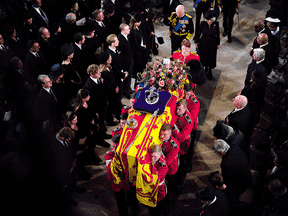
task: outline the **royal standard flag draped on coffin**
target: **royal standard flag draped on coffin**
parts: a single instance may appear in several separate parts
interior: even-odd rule
[[[160,115],[154,115],[150,113],[136,111],[135,109],[132,109],[127,120],[127,123],[122,133],[119,145],[116,150],[118,157],[114,158],[111,164],[111,171],[114,176],[114,184],[121,184],[124,175],[126,180],[137,186],[136,187],[137,195],[137,199],[142,203],[149,206],[154,207],[157,205],[158,184],[159,185],[157,172],[149,159],[147,150],[152,143],[161,145],[161,141],[159,138],[159,134],[161,127],[164,123],[168,123],[172,125],[176,122],[176,117],[175,113],[177,98],[171,94],[167,103],[165,103],[165,111]],[[141,95],[145,91],[145,89],[141,89]],[[137,122],[134,126],[133,122]],[[131,125],[128,124],[132,121]],[[122,174],[122,177],[118,175]]]

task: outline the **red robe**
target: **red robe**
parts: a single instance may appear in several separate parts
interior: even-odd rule
[[[152,170],[155,167],[158,173],[159,185],[158,189],[157,202],[158,202],[165,198],[166,194],[166,187],[164,182],[165,178],[166,175],[168,171],[168,167],[165,159],[163,155],[161,155],[160,159],[152,166]]]
[[[200,107],[200,103],[198,99],[197,98],[194,93],[190,96],[190,98],[185,100],[188,102],[187,107],[188,111],[189,111],[192,117],[193,123],[194,121],[194,126],[192,130],[193,131],[195,131],[197,129],[198,123],[197,118],[199,113]]]

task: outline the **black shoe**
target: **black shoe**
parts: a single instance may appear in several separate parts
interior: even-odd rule
[[[223,37],[226,37],[227,35],[226,31],[225,33],[224,31],[222,34]]]
[[[107,122],[108,125],[110,126],[114,126],[118,125],[116,122],[112,121],[111,122]]]
[[[78,206],[78,202],[74,200],[72,196],[70,196],[67,198],[67,202],[71,205],[74,206]]]
[[[232,37],[228,37],[228,43],[231,43],[232,41]]]
[[[192,165],[186,165],[186,172],[190,173],[192,170]]]
[[[74,192],[78,193],[82,193],[86,192],[86,189],[84,188],[79,187],[75,187],[74,190]]]
[[[164,205],[162,211],[164,215],[169,215],[170,211],[170,209],[169,205]]]
[[[111,147],[109,143],[104,140],[102,142],[97,143],[99,145],[103,147],[108,148]],[[99,163],[99,162],[98,162]],[[100,164],[99,165],[100,165]]]
[[[111,139],[112,137],[112,135],[104,133],[106,134],[103,135],[103,139]]]

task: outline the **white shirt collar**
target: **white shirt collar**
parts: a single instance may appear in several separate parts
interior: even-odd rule
[[[244,109],[247,104],[243,107],[238,109],[239,108],[235,108],[235,110],[231,113],[234,113],[243,109]]]
[[[115,4],[115,0],[111,0],[112,3]]]
[[[214,203],[216,202],[217,198],[216,196],[215,196],[212,202],[211,202],[207,205],[209,206]]]
[[[79,47],[80,50],[82,50],[82,44],[80,45],[75,42],[75,44],[78,48]]]
[[[258,64],[264,61],[266,59],[263,59],[259,61],[256,61],[256,64]]]
[[[121,33],[124,37],[127,41],[128,39],[128,35],[126,35],[121,32]]]
[[[64,146],[68,146],[68,144],[65,144],[64,141],[60,140],[56,135],[56,139]]]
[[[261,48],[265,46],[268,45],[268,42],[265,44],[260,45],[260,49]]]
[[[116,49],[117,48],[113,49],[109,46],[109,49],[113,51],[115,53],[116,53]]]
[[[99,84],[97,83],[101,81],[97,78],[94,78],[90,76],[91,80],[95,82],[97,84]]]
[[[96,21],[99,25],[103,27],[104,26],[103,21],[100,21],[96,20]]]
[[[52,88],[48,88],[48,89],[43,87],[42,88],[48,92],[50,95],[50,89]]]

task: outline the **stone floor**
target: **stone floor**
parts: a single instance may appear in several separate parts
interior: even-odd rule
[[[178,197],[173,197],[175,202],[171,203],[171,216],[194,215],[198,215],[202,204],[195,198],[195,191],[200,187],[207,184],[207,176],[211,171],[220,170],[221,157],[215,153],[212,145],[214,140],[212,129],[218,119],[223,120],[228,113],[233,109],[232,100],[239,92],[243,87],[247,66],[251,62],[251,58],[248,53],[255,35],[252,26],[255,21],[260,20],[264,20],[266,11],[269,9],[268,0],[260,0],[256,1],[242,0],[240,5],[239,18],[235,16],[234,21],[232,43],[228,43],[226,38],[221,37],[221,43],[217,58],[217,66],[213,71],[213,80],[208,80],[202,85],[196,87],[196,94],[201,104],[199,116],[199,123],[197,135],[197,146],[193,160],[193,168],[192,172],[187,174],[181,195]],[[117,216],[118,212],[113,191],[112,191],[105,172],[105,164],[98,166],[86,166],[87,170],[93,174],[92,180],[88,181],[79,182],[79,186],[84,186],[87,190],[84,194],[75,194],[74,197],[80,204],[76,207],[72,207],[73,214],[78,215]],[[159,57],[170,57],[170,41],[168,33],[169,27],[156,22],[155,27],[156,35],[164,38],[165,43],[159,47]],[[192,10],[192,0],[188,1],[182,1],[187,12],[195,18],[195,11]],[[104,160],[104,154],[108,149],[100,147],[96,147],[97,154]],[[150,215],[145,207],[140,206],[138,215]],[[249,202],[252,194],[248,193],[243,198],[244,204]],[[128,99],[123,99],[123,103],[128,103]],[[195,51],[195,46],[192,44],[192,51]],[[221,15],[218,22],[222,23]],[[220,27],[220,34],[224,30]],[[116,127],[109,127],[110,131]]]

